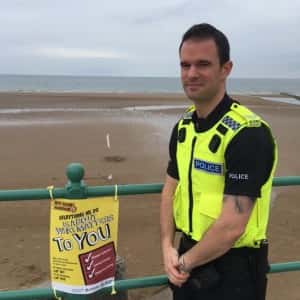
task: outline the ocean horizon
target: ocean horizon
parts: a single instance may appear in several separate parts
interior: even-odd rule
[[[179,77],[123,77],[101,76],[78,76],[56,75],[10,75],[0,74],[0,91],[5,92],[90,92],[135,93],[183,93]],[[232,94],[274,94],[287,93],[295,95],[300,95],[300,79],[274,78],[229,78],[227,84],[227,91]]]

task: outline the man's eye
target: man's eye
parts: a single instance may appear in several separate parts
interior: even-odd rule
[[[196,65],[200,67],[208,66],[211,64],[209,62],[203,61],[204,62],[200,62]]]
[[[182,63],[180,64],[182,69],[183,67],[185,69],[190,67],[190,65],[186,63]]]

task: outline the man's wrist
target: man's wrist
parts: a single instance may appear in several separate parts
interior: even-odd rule
[[[181,255],[179,258],[178,263],[179,261],[179,269],[180,271],[185,273],[189,273],[191,270],[187,267],[184,255]]]
[[[168,239],[165,239],[161,241],[161,246],[163,250],[165,249],[169,249],[174,248],[172,240]]]

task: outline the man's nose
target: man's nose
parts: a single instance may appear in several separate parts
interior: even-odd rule
[[[189,78],[193,78],[198,77],[198,71],[196,67],[192,65],[191,65],[188,71],[188,76]]]

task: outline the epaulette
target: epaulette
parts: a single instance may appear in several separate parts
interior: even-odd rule
[[[238,114],[241,117],[246,121],[248,127],[260,127],[261,125],[261,118],[257,115],[244,106],[236,103],[233,103],[231,106],[231,110]]]
[[[195,110],[195,106],[193,105],[189,107],[188,107],[183,114],[181,118],[183,121],[183,125],[189,124],[192,120],[192,116]]]

